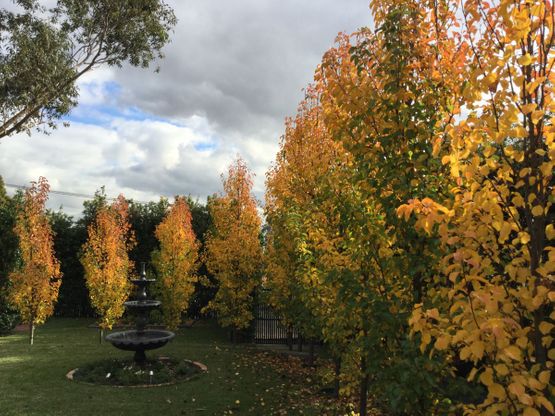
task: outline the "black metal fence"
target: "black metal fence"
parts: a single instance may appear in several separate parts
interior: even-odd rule
[[[255,304],[254,342],[260,344],[289,344],[298,338],[298,332],[293,328],[288,328],[283,324],[283,320],[279,316],[269,305],[262,303]]]

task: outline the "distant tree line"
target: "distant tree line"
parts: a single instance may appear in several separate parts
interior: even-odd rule
[[[63,277],[54,314],[61,317],[95,317],[95,312],[90,303],[83,267],[79,259],[83,245],[87,239],[87,227],[93,222],[100,207],[106,204],[107,198],[102,187],[92,199],[84,202],[82,214],[77,220],[62,210],[48,210],[47,214],[54,236],[55,257],[59,260]],[[18,260],[18,242],[14,230],[18,210],[23,200],[23,192],[19,191],[12,197],[7,195],[3,181],[0,176],[0,332],[2,327],[9,327],[13,319],[13,313],[9,313],[6,298],[8,275]],[[137,275],[140,262],[150,262],[152,252],[160,248],[155,233],[156,227],[163,219],[171,203],[165,197],[156,202],[143,203],[129,200],[129,218],[137,243],[131,251],[129,256],[136,269]],[[211,219],[206,205],[194,200],[190,197],[185,197],[192,215],[192,227],[203,251],[205,236],[211,225]],[[217,287],[197,283],[186,315],[198,316],[214,295]],[[214,282],[213,276],[208,272],[204,264],[200,264],[197,274],[203,282]],[[148,272],[154,274],[156,270],[149,266]]]

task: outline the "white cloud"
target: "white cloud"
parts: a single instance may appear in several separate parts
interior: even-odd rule
[[[280,131],[284,117],[294,112],[303,95],[302,90],[312,79],[314,71],[324,52],[333,45],[336,35],[341,31],[351,32],[371,23],[368,0],[312,0],[308,1],[288,0],[236,0],[232,1],[210,0],[195,1],[186,0],[169,2],[174,8],[179,21],[171,42],[165,49],[166,57],[160,64],[160,74],[154,74],[135,68],[128,68],[115,74],[115,80],[122,85],[121,102],[126,105],[136,105],[149,113],[174,119],[188,118],[192,115],[204,115],[224,136],[232,131],[244,134],[257,134],[262,129],[271,130],[274,134],[264,139],[275,141],[275,134]]]
[[[0,173],[8,183],[25,184],[42,176],[47,177],[53,190],[91,194],[105,184],[108,196],[124,195],[141,201],[157,199],[161,195],[172,197],[177,194],[190,194],[201,199],[222,189],[220,176],[239,153],[255,175],[254,191],[259,200],[263,200],[265,173],[275,156],[285,117],[294,113],[303,95],[302,89],[312,79],[313,71],[339,31],[352,31],[370,22],[367,0],[314,0],[300,2],[296,0],[235,0],[231,2],[216,0],[168,1],[175,9],[179,22],[169,46],[165,49],[166,59],[158,63],[162,72],[132,68],[97,68],[79,80],[80,104],[70,115],[71,127],[57,129],[48,136],[36,133],[30,138],[20,135],[0,140]],[[56,208],[61,204],[71,215],[79,215],[82,209],[82,199],[52,195],[50,207]]]
[[[6,182],[21,185],[27,184],[41,176],[46,176],[53,190],[91,194],[102,186],[106,187],[108,196],[115,196],[120,193],[137,200],[156,200],[160,196],[172,197],[178,194],[191,195],[202,200],[221,189],[221,175],[237,154],[241,154],[256,175],[255,188],[258,199],[262,198],[266,165],[278,148],[255,139],[213,142],[205,121],[200,121],[197,117],[191,124],[204,126],[198,132],[193,128],[159,121],[115,119],[109,127],[73,123],[69,128],[56,130],[50,136],[34,135],[31,139],[23,135],[11,137],[0,142],[0,165]],[[78,216],[82,209],[82,199],[62,196],[53,194],[48,206],[55,209],[62,205],[70,215]],[[196,149],[199,144],[210,143],[212,147]]]

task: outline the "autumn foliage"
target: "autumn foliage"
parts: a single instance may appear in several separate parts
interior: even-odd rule
[[[270,302],[281,314],[289,325],[294,325],[307,338],[317,338],[321,335],[320,315],[331,314],[334,309],[330,303],[331,299],[320,293],[327,287],[320,284],[315,268],[311,267],[312,261],[308,240],[318,240],[323,250],[331,244],[326,240],[322,241],[324,229],[333,218],[329,203],[327,209],[318,203],[325,200],[325,192],[324,183],[335,178],[332,174],[332,169],[342,148],[334,142],[323,127],[321,109],[310,99],[302,104],[296,117],[286,121],[286,131],[274,166],[267,175],[267,185],[265,214],[269,228],[265,253],[266,286],[270,289]],[[320,223],[320,228],[313,227],[314,223]],[[310,89],[309,94],[315,93]]]
[[[28,323],[30,328],[30,344],[34,343],[34,329],[36,325],[40,325],[53,313],[61,282],[61,275],[59,262],[55,257],[51,227],[45,214],[45,204],[48,198],[49,185],[45,177],[40,177],[37,183],[33,182],[30,188],[26,190],[22,207],[18,214],[14,231],[19,241],[19,259],[16,269],[9,276],[10,287],[9,298],[10,303],[17,309],[23,322]]]
[[[263,254],[260,241],[261,224],[252,192],[252,176],[241,158],[231,165],[223,182],[224,194],[210,198],[208,205],[213,225],[207,237],[203,260],[217,282],[217,293],[209,305],[223,326],[241,330],[251,323],[253,295],[259,284],[270,289],[269,303],[306,338],[323,340],[336,364],[335,382],[341,395],[359,399],[358,414],[366,416],[370,396],[391,415],[509,415],[542,416],[554,414],[555,311],[555,207],[555,9],[551,1],[509,0],[370,0],[373,27],[338,36],[335,46],[325,53],[295,117],[287,119],[276,160],[267,175],[266,210],[267,232]],[[109,328],[120,315],[129,290],[127,251],[132,244],[124,199],[102,209],[90,229],[83,260],[93,303]],[[197,246],[186,201],[178,199],[156,233],[161,245],[154,258],[162,285],[167,323],[175,327],[193,291]],[[57,288],[59,274],[46,228],[40,228],[48,272],[42,270],[41,284],[50,302]],[[47,186],[41,181],[38,190],[30,191],[21,224],[39,223]],[[34,260],[31,227],[18,225],[23,251],[24,266]],[[25,316],[28,321],[41,320],[35,308]],[[51,314],[51,306],[39,304]]]
[[[243,160],[239,159],[230,166],[227,176],[223,180],[224,194],[209,199],[208,205],[213,224],[206,241],[205,261],[208,269],[214,276],[217,281],[218,289],[214,298],[207,307],[216,312],[219,322],[225,327],[230,327],[234,330],[246,328],[253,319],[252,306],[254,291],[260,282],[261,262],[262,254],[259,236],[261,225],[261,221],[257,211],[256,200],[251,196],[252,182],[252,176]]]
[[[192,217],[186,199],[178,197],[160,224],[156,227],[156,234],[161,248],[153,253],[153,263],[156,269],[158,278],[158,286],[160,290],[164,319],[167,326],[172,329],[176,329],[180,325],[182,312],[186,310],[198,279],[195,273],[197,266],[199,245],[192,228],[191,221]]]
[[[88,239],[82,249],[81,261],[84,268],[87,287],[92,305],[100,317],[99,325],[101,329],[110,329],[124,313],[124,303],[128,298],[131,288],[129,279],[132,265],[128,255],[129,251],[135,244],[134,236],[128,221],[128,203],[121,194],[111,206],[103,206],[98,210],[95,220],[88,228]]]
[[[555,154],[553,111],[555,107],[553,85],[554,12],[552,2],[498,2],[491,4],[469,1],[462,8],[466,23],[463,42],[473,46],[466,60],[466,82],[462,91],[468,114],[449,129],[450,149],[440,161],[450,167],[450,174],[456,185],[449,189],[449,198],[415,199],[399,209],[401,215],[417,212],[417,227],[429,232],[438,227],[442,245],[441,273],[434,278],[438,284],[434,294],[441,302],[417,305],[411,320],[412,330],[421,334],[422,350],[429,346],[476,364],[468,379],[476,379],[488,388],[488,394],[484,402],[472,410],[472,414],[522,414],[526,415],[553,414],[553,388],[550,382],[555,354],[553,347],[555,244],[553,203],[555,199],[553,174]]]
[[[350,36],[340,35],[336,46],[326,53],[296,117],[288,122],[276,163],[267,176],[266,212],[269,228],[266,271],[272,302],[301,331],[324,340],[340,361],[344,394],[352,394],[351,385],[359,387],[360,413],[365,414],[367,389],[393,414],[509,414],[544,415],[553,413],[553,313],[555,260],[554,201],[553,63],[554,13],[551,2],[384,0],[370,2],[375,29],[362,29]],[[461,382],[461,372],[474,397],[454,399],[448,385]]]

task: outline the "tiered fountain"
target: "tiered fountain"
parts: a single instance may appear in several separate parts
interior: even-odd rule
[[[155,279],[146,279],[145,262],[141,263],[141,271],[140,278],[131,281],[137,288],[135,300],[130,300],[124,303],[126,307],[135,312],[136,318],[136,329],[112,333],[104,338],[117,348],[122,350],[135,351],[134,360],[137,364],[144,364],[146,360],[145,351],[160,348],[169,342],[175,335],[172,331],[160,330],[146,329],[149,314],[151,310],[157,308],[161,305],[160,301],[148,299],[146,289],[149,284],[155,281]]]

